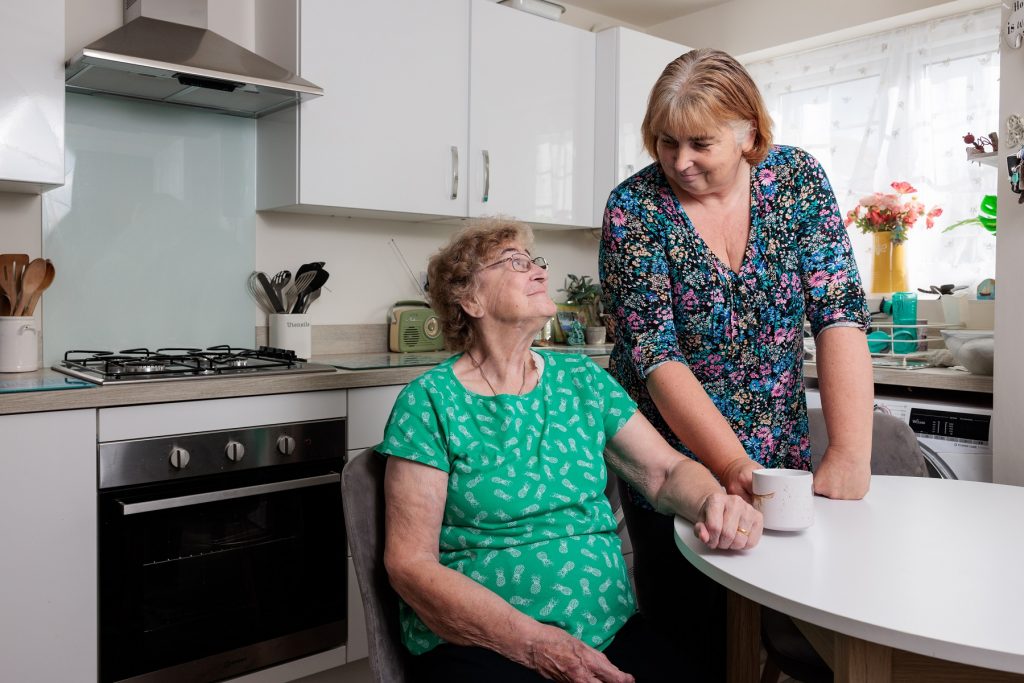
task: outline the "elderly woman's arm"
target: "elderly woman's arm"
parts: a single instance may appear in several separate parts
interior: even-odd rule
[[[870,468],[873,414],[873,375],[864,332],[858,327],[836,327],[824,329],[816,338],[817,369],[823,409],[829,440],[823,459],[814,472],[814,489],[816,494],[839,499],[862,499],[870,486]]]
[[[738,495],[727,494],[704,466],[676,452],[640,413],[636,413],[609,442],[606,457],[609,466],[636,488],[661,512],[678,514],[694,522],[696,534],[711,548],[740,549],[753,547],[758,543],[763,527],[762,515]]]
[[[648,376],[647,388],[664,421],[680,439],[720,481],[728,493],[739,495],[748,501],[752,500],[752,471],[763,467],[750,458],[732,428],[687,366],[682,363],[669,361],[659,366]]]
[[[589,647],[560,628],[543,624],[521,613],[496,594],[467,577],[440,564],[438,544],[447,491],[448,474],[435,468],[399,458],[389,458],[385,480],[386,516],[385,565],[393,587],[431,630],[449,643],[487,648],[557,681],[597,680],[610,683],[630,683],[634,678],[614,667],[602,653]]]

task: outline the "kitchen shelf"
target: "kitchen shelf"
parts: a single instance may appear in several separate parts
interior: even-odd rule
[[[999,162],[1000,154],[998,151],[975,154],[968,154],[966,159],[970,162],[975,162],[981,165],[987,165],[995,168],[999,168]]]

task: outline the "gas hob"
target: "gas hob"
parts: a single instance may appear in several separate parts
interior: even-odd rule
[[[143,348],[130,349],[118,352],[83,350],[69,350],[64,355],[64,360],[51,368],[55,371],[100,385],[236,377],[250,377],[254,375],[278,375],[336,371],[331,366],[308,362],[296,356],[293,351],[262,346],[256,350],[223,346],[204,348],[161,348],[154,351]]]

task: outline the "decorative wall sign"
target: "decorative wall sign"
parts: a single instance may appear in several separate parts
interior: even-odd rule
[[[1014,0],[1011,9],[1011,13],[1008,18],[1004,34],[1004,38],[1008,46],[1018,50],[1021,47],[1024,40],[1024,0]]]

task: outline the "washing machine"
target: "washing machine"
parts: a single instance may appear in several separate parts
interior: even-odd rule
[[[895,416],[908,424],[916,434],[927,464],[933,476],[974,481],[993,482],[992,449],[992,408],[951,401],[895,397],[875,395],[875,410]],[[820,393],[815,389],[807,389],[808,408],[821,408]]]

